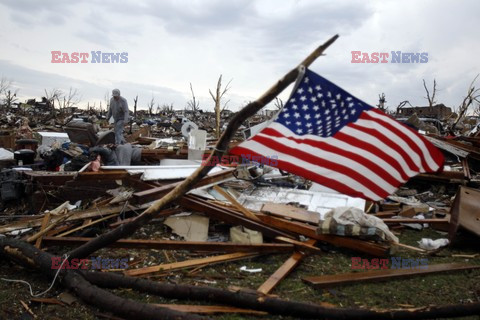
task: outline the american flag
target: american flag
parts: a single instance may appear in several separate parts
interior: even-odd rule
[[[278,157],[278,168],[303,177],[347,195],[372,200],[380,200],[391,194],[411,177],[423,172],[437,172],[443,168],[444,157],[440,151],[423,137],[408,127],[396,121],[381,111],[363,102],[324,78],[307,69],[285,105],[273,122],[257,134],[232,149],[230,154],[257,156]]]

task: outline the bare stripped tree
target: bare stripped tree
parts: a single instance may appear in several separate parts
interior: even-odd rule
[[[81,95],[78,89],[70,87],[68,93],[64,94],[63,99],[63,105],[62,107],[65,111],[65,109],[73,107],[78,104],[81,100]]]
[[[63,96],[63,92],[60,89],[54,88],[49,91],[48,91],[45,89],[44,88],[45,96],[46,100],[49,102],[52,108],[52,115],[55,116],[56,112],[55,105],[55,101],[60,101],[60,98],[61,100]],[[61,107],[59,104],[59,108]]]
[[[0,95],[4,94],[7,90],[9,90],[12,84],[12,80],[7,79],[6,77],[2,77],[0,80]]]
[[[192,84],[190,82],[190,88],[192,96],[192,98],[191,100],[187,102],[186,108],[187,110],[189,109],[194,112],[198,111],[200,109],[199,105],[199,101],[197,101],[194,93]]]
[[[432,106],[436,104],[435,98],[436,92],[436,81],[434,78],[433,87],[432,95],[430,95],[430,93],[426,85],[426,83],[424,79],[423,80],[423,84],[427,94],[427,97],[424,97],[428,100],[429,106],[430,107],[434,107]]]
[[[155,100],[153,94],[151,100],[147,105],[147,107],[149,111],[149,116],[151,117],[153,114],[153,108],[155,105]]]
[[[137,106],[138,98],[138,94],[137,94],[134,100],[134,111],[133,120],[136,121],[137,115]],[[133,125],[133,121],[130,121],[130,128],[129,133],[132,134]]]
[[[137,115],[137,106],[138,98],[138,94],[137,94],[134,100],[134,119],[136,119]]]
[[[385,94],[383,93],[380,95],[379,93],[379,104],[377,106],[380,110],[384,111],[386,110],[385,103],[387,102],[386,99]]]
[[[7,108],[7,110],[10,110],[11,107],[13,103],[14,103],[19,100],[18,99],[17,97],[18,89],[13,92],[9,89],[4,93],[5,98],[4,99],[4,104]]]
[[[284,104],[282,100],[283,99],[281,99],[277,97],[275,97],[274,106],[279,110],[283,109]]]
[[[160,111],[164,113],[169,113],[173,111],[173,103],[167,104],[166,103],[162,105]]]
[[[210,89],[209,92],[215,104],[216,126],[215,134],[217,139],[220,137],[220,130],[221,114],[226,108],[230,100],[226,101],[223,105],[223,108],[221,105],[221,100],[226,93],[230,88],[230,84],[232,80],[233,79],[230,80],[222,91],[222,75],[220,75],[217,83],[216,94],[214,95]]]
[[[1,104],[7,108],[7,110],[9,110],[14,102],[18,101],[17,94],[19,90],[17,89],[12,91],[12,87],[13,81],[4,77],[3,76],[0,80],[0,90]]]
[[[480,103],[480,88],[475,88],[474,84],[477,79],[479,76],[478,74],[473,80],[468,88],[466,97],[463,100],[458,109],[458,113],[457,117],[452,125],[451,130],[453,132],[459,121],[463,118],[466,113],[468,109],[474,102],[479,103]]]

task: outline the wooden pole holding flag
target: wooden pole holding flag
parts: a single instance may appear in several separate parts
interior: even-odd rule
[[[213,166],[208,166],[202,165],[193,173],[180,184],[163,197],[157,200],[139,216],[134,220],[96,238],[82,245],[68,253],[70,259],[77,258],[83,258],[108,245],[122,238],[127,237],[134,233],[138,228],[155,217],[158,212],[167,205],[182,197],[187,192],[211,170]],[[212,163],[211,160],[215,157],[220,158],[227,150],[229,142],[244,121],[255,114],[271,101],[292,83],[296,80],[299,73],[299,66],[309,67],[329,46],[335,42],[339,35],[335,35],[317,48],[309,55],[295,68],[290,71],[260,97],[256,100],[248,104],[236,114],[230,122],[217,143],[215,149],[205,163]]]

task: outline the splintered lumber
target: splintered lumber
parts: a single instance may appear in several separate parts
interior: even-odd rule
[[[256,316],[268,315],[268,313],[266,312],[254,310],[238,308],[226,306],[221,306],[199,305],[189,305],[159,304],[155,304],[155,305],[177,311],[190,313],[205,314],[230,313],[243,314],[258,315]]]
[[[145,209],[149,205],[144,205],[137,207],[126,206],[122,205],[116,206],[97,208],[75,211],[70,211],[73,215],[67,218],[65,221],[73,221],[80,220],[113,214],[122,212],[123,209],[126,212]],[[43,215],[41,217],[29,220],[23,221],[17,221],[4,226],[0,226],[0,233],[4,233],[26,228],[31,228],[41,226],[43,219]],[[63,217],[59,216],[61,217],[56,216],[51,218],[51,223],[57,223],[55,222]]]
[[[171,191],[176,187],[184,181],[177,182],[154,188],[134,193],[132,196],[133,203],[140,204],[146,203],[152,201],[157,200],[165,195]],[[195,185],[196,188],[219,182],[233,177],[233,173],[234,169],[230,169],[217,172],[205,177],[196,184]]]
[[[480,265],[472,265],[456,263],[444,264],[428,265],[423,269],[386,269],[374,270],[363,272],[357,272],[334,275],[326,275],[314,277],[308,277],[301,279],[304,281],[316,287],[325,287],[363,282],[388,280],[392,279],[403,278],[419,275],[423,275],[437,273],[454,271],[480,269]]]
[[[242,244],[219,242],[182,241],[164,240],[152,240],[130,239],[121,239],[116,242],[109,245],[108,247],[116,248],[135,249],[177,250],[199,251],[212,252],[247,252],[270,253],[277,253],[292,252],[296,247],[292,244],[280,244],[274,243],[252,244]],[[82,237],[44,237],[43,240],[44,245],[57,246],[77,246],[86,243],[94,238]]]
[[[391,218],[382,219],[384,223],[390,224],[393,223],[421,223],[419,224],[426,223],[444,223],[448,224],[450,221],[450,219],[441,219],[435,218],[429,219],[425,219],[405,218],[397,218],[399,219]]]
[[[280,282],[282,280],[299,264],[305,255],[305,253],[299,252],[294,252],[292,256],[285,261],[283,265],[272,274],[257,290],[257,292],[261,293],[266,295],[270,293]],[[307,244],[313,246],[317,241],[312,239],[307,241]]]
[[[57,237],[62,237],[66,235],[70,234],[83,229],[85,228],[96,224],[114,217],[118,215],[120,213],[114,213],[114,214],[104,217],[88,223],[82,225],[57,235]]]
[[[33,302],[49,304],[55,304],[64,306],[65,304],[59,300],[55,298],[30,298],[30,301]]]
[[[182,213],[184,210],[181,208],[172,208],[168,209],[165,209],[160,211],[158,215],[160,217],[167,217],[176,214]],[[133,217],[125,219],[109,224],[109,227],[112,228],[118,227],[120,225],[125,224],[132,221],[138,217],[136,216],[134,217]],[[136,209],[133,206],[132,211]]]
[[[212,187],[214,188],[214,190],[221,194],[224,197],[232,204],[241,212],[247,217],[251,219],[256,221],[260,221],[261,220],[257,217],[249,210],[243,206],[229,193],[222,188],[216,185]]]
[[[288,238],[282,237],[276,237],[275,240],[282,242],[289,243],[295,245],[297,251],[301,249],[305,251],[310,252],[320,253],[321,249],[316,247],[311,241],[306,241],[304,242]]]
[[[162,271],[172,271],[194,267],[199,266],[216,264],[231,261],[254,257],[260,254],[257,253],[232,253],[223,255],[216,256],[196,259],[173,263],[165,264],[154,266],[135,269],[128,270],[124,272],[125,275],[130,276],[139,276],[143,275],[157,272]]]
[[[278,230],[265,223],[254,221],[238,213],[234,209],[223,207],[217,204],[209,202],[200,197],[192,195],[186,195],[179,200],[179,203],[182,207],[201,212],[215,219],[235,225],[241,225],[250,229],[261,232],[265,237],[275,238],[276,236],[291,237],[291,235],[283,231]]]
[[[26,239],[27,242],[32,242],[36,240],[41,237],[56,226],[58,224],[65,221],[70,217],[72,216],[74,212],[66,213],[66,211],[63,215],[59,216],[59,218],[55,220],[52,219],[52,222],[46,227],[42,230],[31,236]],[[41,223],[43,224],[44,219]]]
[[[369,254],[375,256],[386,256],[389,251],[389,247],[375,243],[353,238],[333,235],[324,235],[316,233],[316,227],[295,221],[290,221],[275,217],[262,214],[256,215],[267,225],[298,234],[314,239],[326,242],[339,247],[342,247]]]
[[[304,222],[315,224],[319,224],[319,213],[300,208],[295,207],[290,205],[273,203],[265,203],[262,207],[261,211],[277,216],[284,218],[288,218]]]
[[[44,231],[48,224],[50,220],[50,212],[46,213],[42,221],[41,228],[40,227],[40,232]],[[36,248],[40,249],[41,247],[42,240],[42,236],[38,237],[40,238],[37,238],[35,245]]]

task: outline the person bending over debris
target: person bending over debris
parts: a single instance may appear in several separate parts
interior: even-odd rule
[[[128,166],[142,163],[141,162],[141,148],[128,144],[120,145],[97,146],[89,149],[90,159],[92,160],[90,168],[91,171],[98,171],[101,165],[114,166]]]
[[[128,104],[126,99],[120,96],[120,90],[115,88],[112,92],[112,97],[110,101],[110,106],[107,115],[107,121],[112,115],[114,120],[115,144],[122,144],[126,142],[123,135],[125,123],[128,123],[129,119],[129,113]]]

